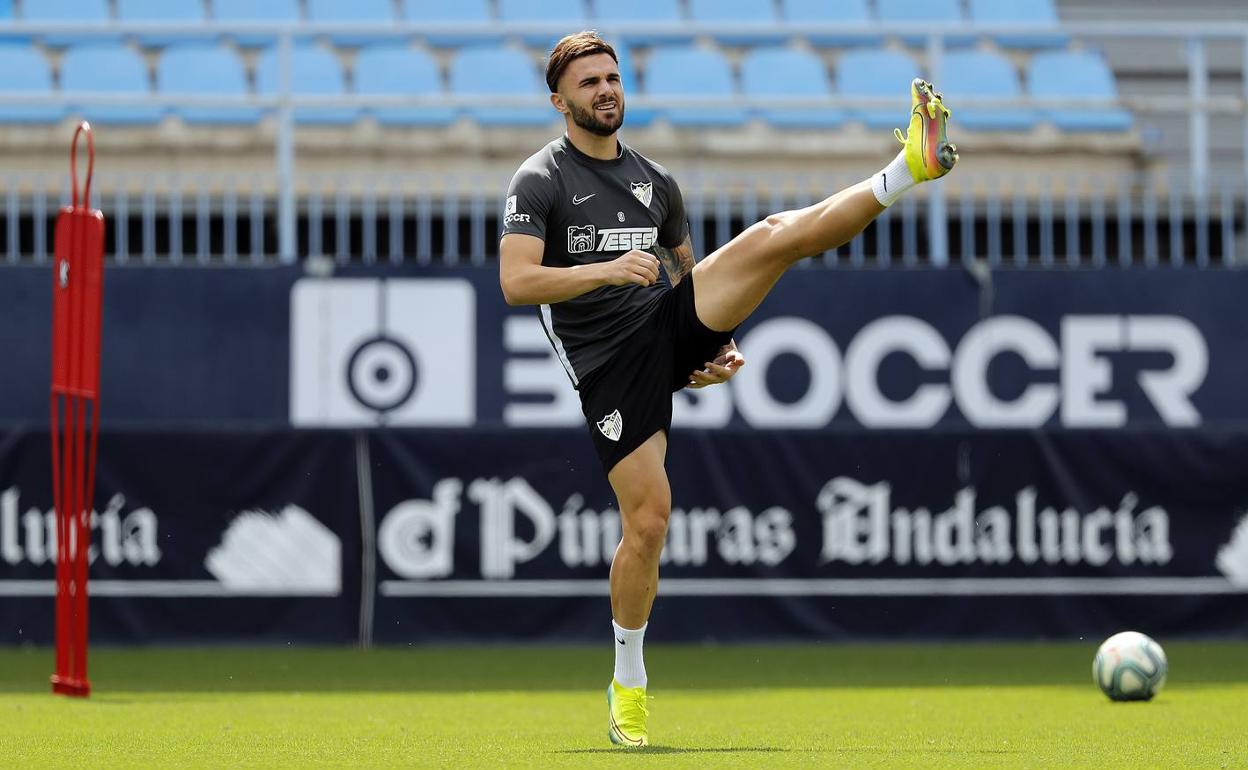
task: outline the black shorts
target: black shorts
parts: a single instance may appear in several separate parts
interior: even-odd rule
[[[672,394],[686,386],[691,373],[713,358],[732,337],[732,331],[712,331],[698,319],[695,311],[693,278],[691,274],[662,296],[645,322],[625,340],[611,358],[580,383],[579,394],[591,436],[604,468],[608,473],[620,461],[658,431],[670,429],[672,415]]]

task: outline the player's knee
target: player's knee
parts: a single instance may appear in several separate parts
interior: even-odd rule
[[[798,234],[792,226],[790,212],[781,212],[768,215],[761,223],[765,229],[767,242],[772,252],[791,263],[796,261],[803,256],[802,249],[799,242]]]
[[[666,509],[656,508],[650,510],[639,512],[626,530],[625,535],[631,542],[632,547],[640,554],[654,556],[660,553],[665,543],[668,523],[668,517]]]

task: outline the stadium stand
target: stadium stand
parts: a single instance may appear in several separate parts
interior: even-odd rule
[[[732,97],[735,91],[732,74],[728,61],[717,51],[689,46],[658,47],[652,51],[645,70],[645,87],[647,95],[669,97],[687,97],[694,94],[713,97]],[[746,111],[740,107],[703,106],[693,104],[664,107],[661,112],[673,125],[684,127],[730,127],[742,125],[746,119]]]
[[[1039,27],[1052,27],[1058,24],[1057,11],[1050,0],[969,0],[969,15],[972,22],[982,24],[1033,24]],[[1059,34],[1025,33],[994,34],[991,38],[1001,46],[1017,48],[1034,48],[1065,47],[1070,40],[1067,36]]]
[[[785,0],[780,7],[782,20],[791,23],[811,22],[821,24],[833,24],[844,27],[860,27],[867,30],[876,21],[869,13],[866,0]],[[829,47],[844,46],[881,46],[882,38],[872,36],[854,36],[820,33],[808,33],[804,36],[812,45]]]
[[[321,0],[306,0],[308,17],[312,21],[383,22],[395,20],[395,7],[391,0]]]
[[[769,3],[760,3],[753,0],[689,0],[690,17],[694,21],[710,23],[752,24],[755,30],[747,33],[718,33],[715,38],[725,45],[759,45],[778,42],[779,37],[772,29],[777,19],[774,7]]]
[[[176,23],[199,22],[206,20],[206,10],[202,0],[115,0],[118,21],[151,23],[156,22],[171,22]],[[183,39],[175,36],[144,33],[137,38],[145,46],[159,47],[171,44]]]
[[[450,23],[475,26],[479,29],[486,29],[498,33],[481,36],[470,36],[452,33],[425,33],[424,38],[430,45],[444,47],[481,44],[502,38],[502,31],[493,26],[486,27],[487,23],[493,21],[488,0],[458,0],[454,2],[434,3],[427,0],[403,0],[403,18],[413,22]]]
[[[301,20],[299,0],[266,0],[262,3],[251,0],[213,0],[212,7],[213,19],[224,22],[288,22]],[[270,44],[272,40],[272,35],[260,35],[243,34],[234,37],[239,46],[252,47],[259,47]]]
[[[420,50],[394,45],[378,45],[362,48],[356,58],[354,70],[355,92],[362,94],[408,94],[420,96],[432,96],[442,93],[441,80],[437,63],[430,55]],[[382,125],[422,126],[445,125],[455,120],[455,110],[449,106],[419,107],[373,108],[368,111]]]
[[[586,9],[584,3],[579,0],[498,0],[499,20],[504,24],[516,22],[546,22],[563,25],[570,29],[580,29],[587,25]],[[552,37],[546,32],[519,36],[528,44],[546,46]]]
[[[23,20],[30,22],[106,22],[109,18],[109,9],[107,0],[39,0],[35,3],[28,0],[21,7]],[[40,35],[41,43],[51,47],[61,47],[84,41],[82,36],[58,34]]]
[[[19,93],[42,94],[52,91],[52,77],[48,62],[37,50],[23,42],[10,43],[0,43],[0,91],[10,91]],[[0,121],[8,123],[47,123],[59,120],[66,113],[62,107],[50,105],[0,104]]]
[[[162,53],[158,63],[156,83],[159,93],[242,97],[248,94],[246,73],[238,56],[231,49],[218,45],[189,43],[171,46]],[[255,123],[262,115],[261,109],[245,106],[179,106],[172,111],[187,123],[219,124],[226,123]]]
[[[116,43],[97,43],[70,47],[61,60],[60,80],[61,90],[71,96],[78,93],[129,94],[150,94],[148,67],[142,57],[131,48]],[[70,110],[93,123],[116,124],[134,124],[155,123],[161,119],[165,109],[155,106],[143,106],[73,105]]]
[[[346,83],[341,63],[335,54],[320,45],[303,44],[292,47],[291,75],[292,93],[296,95],[341,96],[346,93]],[[360,110],[348,107],[295,107],[294,118],[297,122],[307,124],[349,124],[360,118]],[[279,93],[280,73],[277,49],[272,47],[265,50],[257,61],[255,73],[256,92],[265,95],[275,95]]]
[[[1117,94],[1112,75],[1104,62],[1097,56],[1089,52],[1071,52],[1063,51],[1037,54],[1030,63],[1027,75],[1027,91],[1033,97],[1079,97],[1117,99]],[[1074,110],[1064,109],[1044,110],[1045,118],[1062,131],[1124,131],[1132,126],[1131,114],[1121,109]]]
[[[952,104],[958,104],[958,99],[964,97],[1017,99],[1023,96],[1017,73],[1008,59],[992,52],[971,50],[954,50],[945,57],[939,79],[943,90]],[[1029,129],[1035,121],[1035,111],[1021,107],[1000,108],[958,107],[958,120],[960,125],[975,131],[1015,131]]]
[[[741,65],[742,92],[746,97],[795,97],[828,98],[830,90],[830,83],[823,62],[814,54],[806,51],[780,47],[752,49],[743,59]],[[771,125],[789,128],[832,128],[841,124],[845,118],[843,110],[827,107],[799,110],[770,107],[761,107],[755,112]]]
[[[645,22],[666,25],[677,24],[683,20],[679,0],[636,0],[628,3],[596,3],[593,8],[593,21],[600,24],[633,23]],[[663,42],[668,44],[679,43],[690,43],[694,36],[667,36],[659,37],[643,32],[631,31],[619,37],[626,44],[643,46]]]
[[[309,20],[315,22],[384,23],[396,21],[396,9],[392,0],[353,0],[349,2],[342,0],[306,0],[306,8]],[[337,45],[354,47],[374,42],[375,38],[349,33],[333,33],[329,38]]]
[[[110,36],[54,35],[22,27],[66,14],[64,0],[0,0],[0,26],[7,8],[17,21],[0,31],[1,138],[22,136],[23,153],[11,162],[26,169],[63,153],[50,126],[81,114],[110,127],[98,140],[112,146],[124,174],[157,147],[183,169],[271,175],[274,135],[268,115],[276,89],[275,30],[228,36],[207,27],[197,36],[194,23],[404,23],[401,36],[295,27],[294,97],[430,97],[434,104],[296,105],[298,171],[325,176],[348,162],[353,170],[413,169],[439,184],[469,166],[481,175],[445,183],[470,195],[494,195],[490,174],[514,170],[515,155],[558,130],[559,118],[547,105],[541,60],[562,29],[598,26],[616,46],[627,96],[627,141],[682,169],[705,169],[705,176],[742,174],[763,198],[783,188],[786,202],[801,202],[798,179],[816,169],[848,175],[872,172],[879,156],[893,147],[888,131],[904,123],[905,83],[916,75],[934,78],[954,108],[952,128],[978,173],[999,175],[1007,163],[1031,163],[1052,179],[1051,194],[1133,190],[1167,196],[1189,166],[1189,115],[1164,104],[1164,96],[1187,97],[1189,84],[1187,39],[1150,44],[1063,26],[1068,20],[1124,18],[1140,6],[1124,0],[785,0],[763,3],[662,0],[610,3],[599,0],[272,0],[84,0],[73,5],[116,27]],[[1208,113],[1211,167],[1224,176],[1242,163],[1242,117],[1225,105]],[[1206,40],[1210,96],[1224,102],[1241,94],[1242,43]],[[1192,0],[1192,13],[1149,9],[1149,18],[1248,19],[1248,10],[1229,0]],[[989,187],[968,170],[945,186],[957,209],[981,217]],[[924,36],[883,34],[881,24],[908,24],[933,18],[948,35],[936,61]],[[106,104],[114,94],[148,94],[164,97],[224,97],[225,103]],[[177,34],[121,26],[133,23],[186,25]],[[61,95],[58,104],[22,103],[19,93]],[[746,37],[725,37],[722,30],[740,20],[754,27]],[[1035,31],[985,32],[985,24],[1018,23]],[[1139,203],[1106,197],[1101,210],[1116,211]],[[1042,142],[1048,162],[1018,151]],[[240,148],[211,163],[210,147]],[[1009,106],[971,103],[982,98],[1011,100]],[[259,94],[270,104],[246,104],[247,94]],[[193,177],[169,183],[193,191]],[[1139,249],[1140,235],[1131,230],[1129,248]],[[706,181],[705,195],[720,195],[715,183]],[[617,35],[610,27],[622,24],[634,30]],[[272,182],[261,196],[272,206]],[[1234,192],[1243,183],[1216,181]],[[974,205],[961,202],[965,183]],[[1064,104],[1026,103],[1032,97]]]
[[[872,129],[886,129],[898,125],[899,115],[903,116],[907,105],[904,93],[899,94],[896,84],[910,82],[914,77],[923,75],[920,67],[906,54],[898,51],[888,50],[856,49],[845,53],[838,59],[836,86],[837,91],[846,98],[860,97],[896,99],[896,106],[889,108],[857,108],[852,111],[852,117]]]
[[[480,46],[460,48],[452,62],[449,82],[452,93],[513,99],[531,94],[533,105],[469,107],[465,112],[468,116],[483,126],[515,125],[520,126],[543,126],[553,124],[556,116],[540,97],[545,88],[539,86],[535,63],[526,53],[515,49]]]
[[[953,24],[965,21],[959,0],[877,0],[877,7],[880,21],[887,23],[912,25],[930,22]],[[945,45],[966,45],[972,41],[969,37],[955,35],[945,38]],[[908,45],[915,46],[924,45],[927,41],[922,37],[905,35],[901,39]]]

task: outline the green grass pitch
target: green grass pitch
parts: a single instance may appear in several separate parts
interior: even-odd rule
[[[0,754],[6,767],[591,767],[1202,768],[1248,768],[1248,643],[1167,643],[1171,680],[1151,703],[1111,703],[1094,687],[1090,671],[1096,643],[1013,645],[858,645],[703,647],[648,647],[652,748],[641,750],[612,748],[606,739],[605,688],[610,678],[610,647],[391,648],[368,651],[333,649],[98,649],[90,658],[94,695],[84,702],[47,694],[52,657],[48,650],[0,649]]]

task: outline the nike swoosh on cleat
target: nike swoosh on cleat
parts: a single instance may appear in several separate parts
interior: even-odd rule
[[[593,197],[595,197],[596,193],[581,197],[574,195],[572,199],[573,205],[578,205]]]

